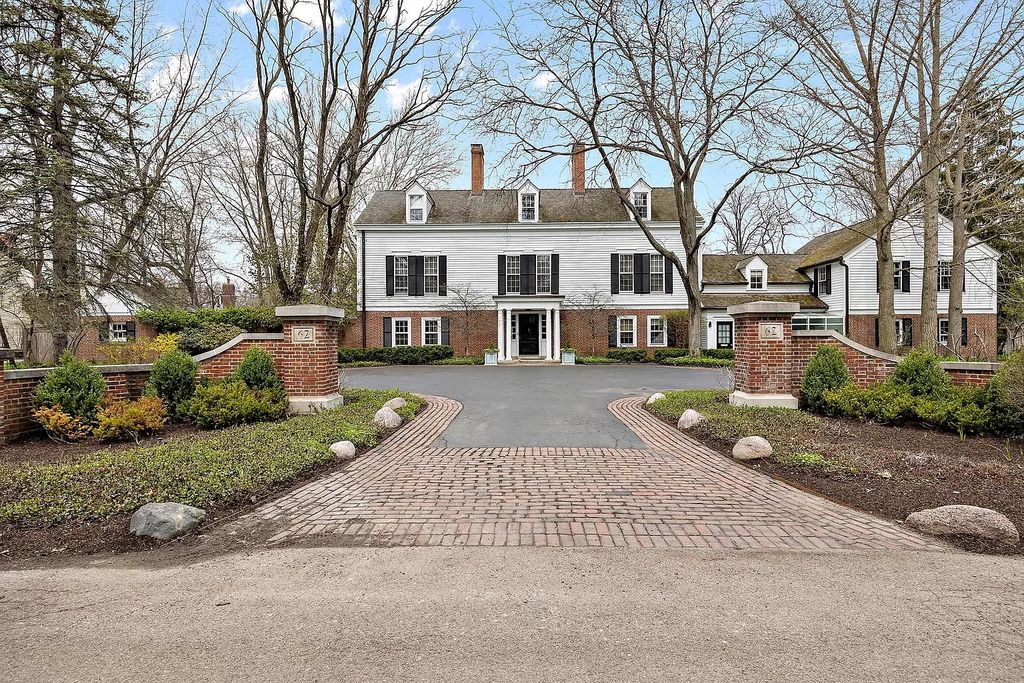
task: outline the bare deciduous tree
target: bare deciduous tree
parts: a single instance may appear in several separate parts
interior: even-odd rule
[[[482,323],[482,312],[490,309],[491,303],[485,295],[471,284],[467,283],[447,287],[446,300],[442,307],[444,311],[451,314],[455,319],[455,325],[459,328],[461,338],[463,342],[463,356],[469,356],[473,334],[479,329]]]
[[[565,306],[571,313],[576,323],[579,323],[589,337],[591,355],[595,355],[598,347],[598,339],[606,339],[607,329],[607,315],[612,305],[612,298],[604,288],[595,285],[584,289],[573,291],[565,300]]]
[[[784,253],[786,238],[792,235],[798,222],[790,206],[785,205],[782,191],[762,191],[750,186],[739,188],[730,195],[720,215],[723,230],[725,251],[735,253]]]

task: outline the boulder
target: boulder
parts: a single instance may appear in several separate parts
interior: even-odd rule
[[[906,520],[907,524],[923,532],[935,535],[965,535],[994,540],[1007,545],[1017,545],[1020,539],[1018,530],[1008,518],[995,510],[969,505],[948,505],[919,511],[910,514]]]
[[[657,401],[665,398],[665,394],[659,392],[651,395],[646,402],[646,405],[650,405]]]
[[[748,436],[740,439],[734,446],[732,453],[733,459],[744,461],[748,461],[767,457],[773,454],[773,449],[770,443],[765,439],[759,436]]]
[[[173,502],[147,503],[138,509],[131,518],[129,530],[132,534],[164,540],[169,540],[185,534],[199,526],[206,518],[205,510]]]
[[[374,424],[380,427],[388,429],[393,429],[399,427],[403,422],[402,417],[395,412],[392,408],[385,406],[377,411],[373,419]]]
[[[694,409],[688,409],[683,412],[678,421],[677,426],[680,430],[684,430],[689,429],[695,426],[699,423],[705,420],[704,416]]]
[[[384,403],[384,406],[396,411],[407,406],[407,400],[401,397],[396,397],[391,399]]]
[[[356,454],[356,448],[352,441],[338,441],[331,445],[330,449],[335,456],[339,459],[345,461],[355,458]]]

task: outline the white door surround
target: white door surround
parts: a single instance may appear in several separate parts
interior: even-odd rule
[[[519,332],[522,328],[519,318],[520,314],[537,315],[538,355],[529,357],[553,360],[559,357],[561,344],[560,333],[560,311],[564,295],[505,295],[494,297],[497,310],[497,332],[499,361],[509,361],[519,357]]]

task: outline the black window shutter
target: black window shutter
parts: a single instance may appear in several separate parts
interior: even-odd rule
[[[663,257],[665,266],[664,264],[665,294],[673,294],[673,285],[675,266],[673,262],[668,259]]]
[[[818,283],[819,267],[814,267],[812,274],[812,278],[811,293],[815,295],[819,295],[818,287]]]
[[[425,291],[424,280],[424,256],[409,256],[410,285],[410,295],[415,296],[423,296]]]
[[[825,270],[825,290],[824,294],[831,295],[832,291],[832,266],[833,265],[829,264],[824,266]]]
[[[966,292],[966,290],[967,271],[965,267],[962,282],[962,291]]]
[[[902,345],[907,346],[913,346],[914,342],[913,318],[903,318],[903,338],[898,342]]]
[[[643,254],[636,253],[638,254],[633,254],[633,294],[640,294],[644,293],[643,288],[643,269],[642,260]]]
[[[506,295],[506,260],[505,255],[498,254],[498,267],[497,274],[498,280],[498,295]]]
[[[877,261],[875,262],[876,284],[876,292],[880,292],[880,267]]]
[[[109,340],[110,332],[110,322],[101,324],[98,328],[98,338],[100,342],[106,342]]]
[[[617,319],[615,315],[608,315],[608,344],[609,348],[615,348],[618,346]]]
[[[966,346],[968,343],[968,324],[967,317],[963,316],[961,319],[961,346]]]
[[[440,255],[438,258],[438,292],[439,296],[447,296],[447,255]]]
[[[447,317],[442,317],[440,325],[440,343],[443,345],[450,345],[450,319]]]
[[[132,320],[133,321],[127,321],[126,326],[127,340],[134,340],[136,337],[136,322]]]
[[[619,294],[619,255],[614,252],[611,256],[611,267],[610,271],[611,287],[611,294]]]
[[[386,258],[386,296],[394,296],[394,256],[388,255]]]
[[[903,292],[911,292],[910,275],[910,261],[903,261],[902,264],[901,282],[902,286],[901,288]]]
[[[676,324],[675,320],[666,316],[665,320],[667,344],[668,347],[675,347],[677,339]]]
[[[559,256],[557,253],[551,255],[551,294],[555,295],[559,293]]]
[[[650,254],[636,254],[634,257],[635,266],[639,265],[638,269],[635,267],[637,281],[639,285],[638,293],[649,294],[651,290],[650,285]]]
[[[383,347],[392,347],[392,317],[383,317]]]
[[[520,256],[521,276],[520,293],[526,295],[531,295],[536,294],[536,255],[524,254]]]
[[[877,316],[874,320],[874,340],[875,340],[874,344],[876,347],[880,346],[880,341],[879,320]]]

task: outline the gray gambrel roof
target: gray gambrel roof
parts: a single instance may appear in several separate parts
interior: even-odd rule
[[[479,195],[472,195],[470,190],[428,190],[433,203],[426,225],[519,224],[516,201],[517,190],[485,190]],[[570,189],[539,189],[539,223],[625,222],[632,220],[612,188],[594,188],[577,195]],[[406,223],[405,190],[391,190],[376,192],[356,221],[357,225],[394,225]],[[652,188],[652,221],[677,221],[678,217],[671,188]]]

